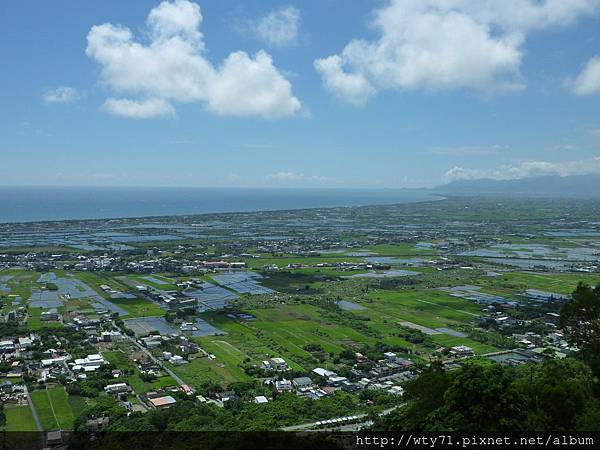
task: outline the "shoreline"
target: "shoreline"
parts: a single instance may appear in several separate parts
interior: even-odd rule
[[[86,222],[118,220],[162,219],[172,217],[202,217],[207,216],[270,213],[277,212],[338,209],[401,205],[405,204],[422,203],[446,200],[447,196],[426,192],[407,192],[399,191],[400,198],[372,202],[373,199],[357,199],[355,204],[336,204],[308,206],[300,205],[296,207],[282,207],[278,206],[268,207],[257,206],[251,209],[239,209],[234,206],[231,210],[216,210],[164,213],[142,213],[129,215],[111,214],[107,212],[107,216],[93,217],[83,213],[80,217],[26,219],[20,220],[0,217],[0,226],[10,226],[57,223],[80,222]],[[326,191],[339,193],[366,192],[391,192],[387,190],[351,190],[340,189]],[[300,193],[310,191],[306,189],[280,189],[271,191]],[[225,204],[233,198],[240,202],[240,197],[231,197],[223,200]],[[23,209],[28,206],[22,204],[19,208]],[[331,199],[324,198],[324,202],[331,201]],[[289,203],[294,203],[292,198]],[[270,191],[265,188],[265,192]],[[404,194],[406,198],[401,198]]]

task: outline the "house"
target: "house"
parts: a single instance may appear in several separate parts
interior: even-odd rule
[[[72,369],[75,372],[83,371],[87,372],[91,372],[96,370],[105,363],[103,357],[99,354],[93,354],[86,357],[87,358],[75,359]]]
[[[108,394],[117,394],[127,392],[131,392],[131,388],[125,383],[115,383],[117,384],[113,384],[107,385],[104,389],[104,391]]]
[[[284,380],[276,381],[275,384],[276,390],[281,392],[286,391],[290,391],[293,389],[292,384],[292,382],[286,379],[282,379]]]
[[[40,319],[42,321],[53,321],[58,320],[58,313],[56,309],[56,308],[49,309],[51,310],[41,312]]]
[[[161,344],[161,337],[159,336],[149,336],[141,339],[142,344],[147,348],[150,349],[156,348],[160,346]]]
[[[338,375],[334,372],[330,371],[323,368],[316,368],[312,370],[312,373],[320,377],[325,378],[327,378]]]
[[[116,331],[105,331],[101,333],[100,337],[101,341],[105,342],[109,342],[116,341],[122,339],[122,335],[120,332]]]
[[[393,395],[399,395],[399,396],[403,395],[404,389],[400,386],[392,386],[387,392]]]
[[[20,337],[18,340],[20,349],[23,350],[25,350],[31,347],[32,343],[33,343],[31,339],[27,337]]]
[[[310,388],[312,385],[312,380],[308,377],[297,377],[299,378],[294,378],[292,382],[294,387],[297,389],[303,389]]]
[[[282,371],[287,370],[288,366],[284,359],[279,357],[277,357],[271,359],[271,364],[274,369],[278,371]]]
[[[61,356],[63,357],[59,357],[47,359],[42,359],[41,361],[42,367],[50,367],[56,365],[62,364],[68,358],[65,356]]]
[[[268,360],[263,361],[262,364],[263,368],[266,370],[284,371],[288,369],[288,365],[287,364],[283,358],[275,357],[277,358],[272,358]]]
[[[46,442],[48,447],[57,446],[62,444],[62,435],[61,431],[48,431],[46,437]]]
[[[395,353],[391,352],[385,352],[384,355],[385,359],[389,361],[394,361],[397,359],[397,355]]]
[[[13,342],[14,341],[6,340],[4,341],[0,341],[0,353],[11,353],[15,351],[15,346]]]
[[[254,399],[254,403],[261,404],[268,403],[268,399],[264,396],[256,396]]]
[[[525,293],[526,297],[532,300],[537,301],[547,302],[553,300],[558,300],[565,301],[568,297],[564,295],[552,292],[548,292],[535,289],[528,289]]]
[[[164,397],[160,397],[149,399],[149,403],[156,408],[167,408],[172,405],[176,403],[176,400],[171,396],[162,396]]]
[[[547,314],[546,312],[546,320],[550,323],[558,326],[560,322],[560,314],[552,312],[548,312]]]
[[[96,432],[108,426],[109,422],[109,417],[98,417],[100,418],[93,419],[89,419],[87,422],[87,427],[90,432]]]
[[[450,356],[457,357],[464,357],[473,356],[474,354],[473,350],[469,347],[463,345],[459,345],[457,346],[451,347],[449,352]]]
[[[343,383],[348,381],[346,377],[343,377],[335,375],[328,378],[327,383],[328,381],[328,385],[338,387],[336,386],[341,386]]]
[[[217,398],[222,402],[224,402],[237,399],[236,393],[235,392],[230,390],[231,391],[224,391],[216,394]]]

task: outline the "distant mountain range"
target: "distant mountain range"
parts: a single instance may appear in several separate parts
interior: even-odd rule
[[[440,194],[471,195],[503,195],[537,197],[600,197],[600,174],[568,176],[563,177],[557,176],[544,176],[510,180],[477,179],[473,180],[460,180],[451,182],[447,184],[435,187],[433,191]]]

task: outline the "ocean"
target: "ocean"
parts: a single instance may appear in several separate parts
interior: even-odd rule
[[[283,189],[251,188],[136,188],[114,187],[0,187],[0,223],[64,220],[119,218],[234,212],[359,206],[406,203],[437,200],[441,197],[422,192],[379,189]]]

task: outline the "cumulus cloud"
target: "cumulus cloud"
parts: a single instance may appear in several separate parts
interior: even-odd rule
[[[591,128],[587,130],[588,133],[593,136],[600,136],[600,128]]]
[[[600,173],[600,156],[590,158],[561,162],[535,161],[527,161],[516,164],[506,165],[493,169],[472,169],[460,167],[454,167],[445,173],[444,178],[449,181],[462,180],[483,179],[508,180],[551,175],[561,176],[580,175],[596,173]]]
[[[280,171],[267,175],[266,180],[281,183],[287,183],[291,182],[298,183],[311,183],[309,182],[317,183],[321,183],[330,180],[326,177],[320,176],[314,176],[306,175],[302,173],[298,173],[286,171]]]
[[[160,98],[154,98],[142,100],[116,99],[110,98],[105,101],[102,107],[105,111],[119,116],[142,119],[169,116],[173,116],[175,111],[171,104]]]
[[[361,105],[377,92],[387,89],[438,91],[452,89],[470,89],[485,93],[524,88],[520,73],[524,42],[528,34],[538,29],[572,24],[581,16],[595,11],[600,4],[600,0],[480,0],[390,0],[386,6],[375,11],[372,26],[381,37],[373,41],[354,39],[338,54],[315,60],[315,67],[322,77],[325,88],[350,104]]]
[[[436,155],[451,156],[468,156],[491,155],[498,154],[507,151],[509,147],[497,144],[492,145],[474,146],[466,146],[450,147],[438,146],[431,148],[431,153]]]
[[[292,6],[285,6],[272,11],[265,16],[251,23],[251,28],[259,39],[272,46],[286,46],[295,45],[297,42],[301,18],[301,14],[299,10]]]
[[[49,104],[54,103],[70,103],[78,99],[79,97],[78,91],[75,88],[67,86],[62,86],[52,89],[48,90],[44,93],[43,98],[44,102]]]
[[[574,93],[581,96],[589,95],[600,94],[600,57],[595,57],[590,59],[583,70],[571,83],[571,87]]]
[[[562,144],[558,144],[551,147],[550,148],[551,150],[556,151],[573,151],[578,149],[577,145],[569,143],[566,143]]]
[[[200,103],[208,110],[220,115],[236,116],[280,117],[293,115],[300,111],[301,103],[292,93],[292,85],[274,65],[271,57],[263,50],[252,56],[242,51],[231,53],[219,67],[215,67],[206,57],[203,36],[199,29],[203,19],[200,8],[197,4],[186,0],[164,1],[150,11],[146,21],[149,39],[147,43],[136,39],[128,28],[108,23],[93,26],[88,34],[86,54],[101,65],[101,79],[105,86],[117,93],[129,98],[108,99],[103,109],[128,117],[143,118],[173,115],[173,103]]]

